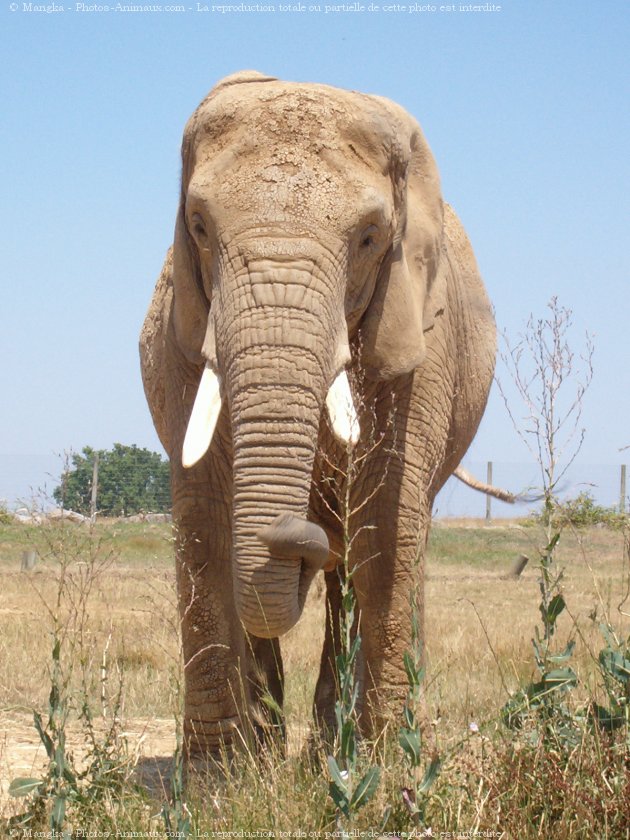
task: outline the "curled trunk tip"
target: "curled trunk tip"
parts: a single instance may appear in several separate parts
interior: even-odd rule
[[[257,536],[269,549],[271,554],[280,557],[291,557],[297,560],[302,559],[309,565],[321,568],[327,563],[329,552],[329,543],[325,531],[317,525],[290,513],[283,513],[278,516],[267,526],[259,530]]]

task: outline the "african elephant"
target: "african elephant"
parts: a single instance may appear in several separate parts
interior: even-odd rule
[[[345,491],[344,466],[352,455],[363,464],[348,490],[354,539],[349,560],[360,615],[362,644],[362,725],[367,732],[379,726],[389,697],[402,697],[406,684],[403,656],[411,635],[410,588],[422,568],[433,499],[469,447],[484,409],[494,370],[496,327],[469,242],[453,210],[443,202],[435,162],[417,122],[390,100],[320,85],[287,83],[248,70],[222,80],[192,114],[183,136],[181,192],[174,237],[143,326],[140,344],[144,386],[156,428],[171,461],[173,509],[177,533],[177,579],[185,661],[185,741],[190,756],[212,754],[235,739],[249,720],[260,721],[262,684],[281,704],[283,675],[279,638],[298,621],[311,580],[324,569],[327,589],[326,634],[314,704],[319,721],[333,720],[340,577],[336,564],[345,544],[339,517]]]

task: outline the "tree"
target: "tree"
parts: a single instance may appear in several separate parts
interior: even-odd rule
[[[498,386],[515,429],[537,461],[540,471],[546,519],[550,521],[551,513],[555,505],[558,486],[579,453],[583,443],[585,431],[581,424],[585,395],[593,379],[593,345],[590,335],[586,335],[583,352],[577,358],[569,343],[572,324],[572,311],[560,305],[555,295],[547,305],[548,317],[537,319],[530,315],[525,331],[515,343],[511,343],[504,332],[503,337],[506,349],[501,358],[522,402],[524,413],[519,419],[501,382],[497,377]]]
[[[90,447],[84,447],[81,454],[72,453],[71,463],[62,475],[60,484],[53,492],[54,499],[63,507],[88,515],[91,511],[92,487],[95,460],[98,456],[97,509],[100,514],[107,516],[126,516],[142,512],[167,512],[171,507],[169,463],[158,454],[147,449],[115,443],[112,450],[95,450]]]

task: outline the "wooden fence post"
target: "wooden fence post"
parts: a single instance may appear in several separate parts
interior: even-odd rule
[[[486,522],[487,524],[491,522],[491,496],[488,494],[486,494]],[[492,486],[493,470],[493,462],[488,460],[487,465],[487,484]]]
[[[35,567],[37,559],[37,554],[35,550],[27,550],[22,552],[21,571],[32,571]]]

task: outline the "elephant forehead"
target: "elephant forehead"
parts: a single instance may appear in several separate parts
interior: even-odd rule
[[[323,86],[280,83],[231,86],[203,103],[192,122],[190,139],[195,150],[189,193],[211,195],[215,209],[226,208],[238,213],[241,224],[251,217],[262,223],[301,219],[304,223],[321,225],[328,219],[339,233],[340,222],[351,226],[356,223],[356,209],[365,195],[380,195],[382,204],[388,207],[392,202],[391,163],[392,149],[399,149],[391,123],[385,119],[380,105],[372,98]]]
[[[188,196],[208,197],[215,213],[227,208],[238,214],[241,221],[252,215],[259,221],[281,221],[284,213],[319,224],[327,218],[333,223],[346,222],[349,226],[357,223],[357,210],[373,209],[384,219],[389,219],[393,205],[392,184],[388,176],[361,164],[348,165],[348,160],[329,150],[318,153],[293,141],[285,141],[266,147],[246,134],[218,155],[207,154],[198,162],[188,188]]]
[[[212,154],[237,146],[258,148],[264,150],[277,149],[279,154],[289,154],[288,148],[293,147],[299,160],[307,152],[317,155],[339,152],[384,173],[388,170],[393,148],[399,150],[400,126],[395,126],[376,100],[368,96],[321,85],[302,85],[278,83],[230,87],[216,97],[211,97],[200,106],[190,126],[199,152]]]

